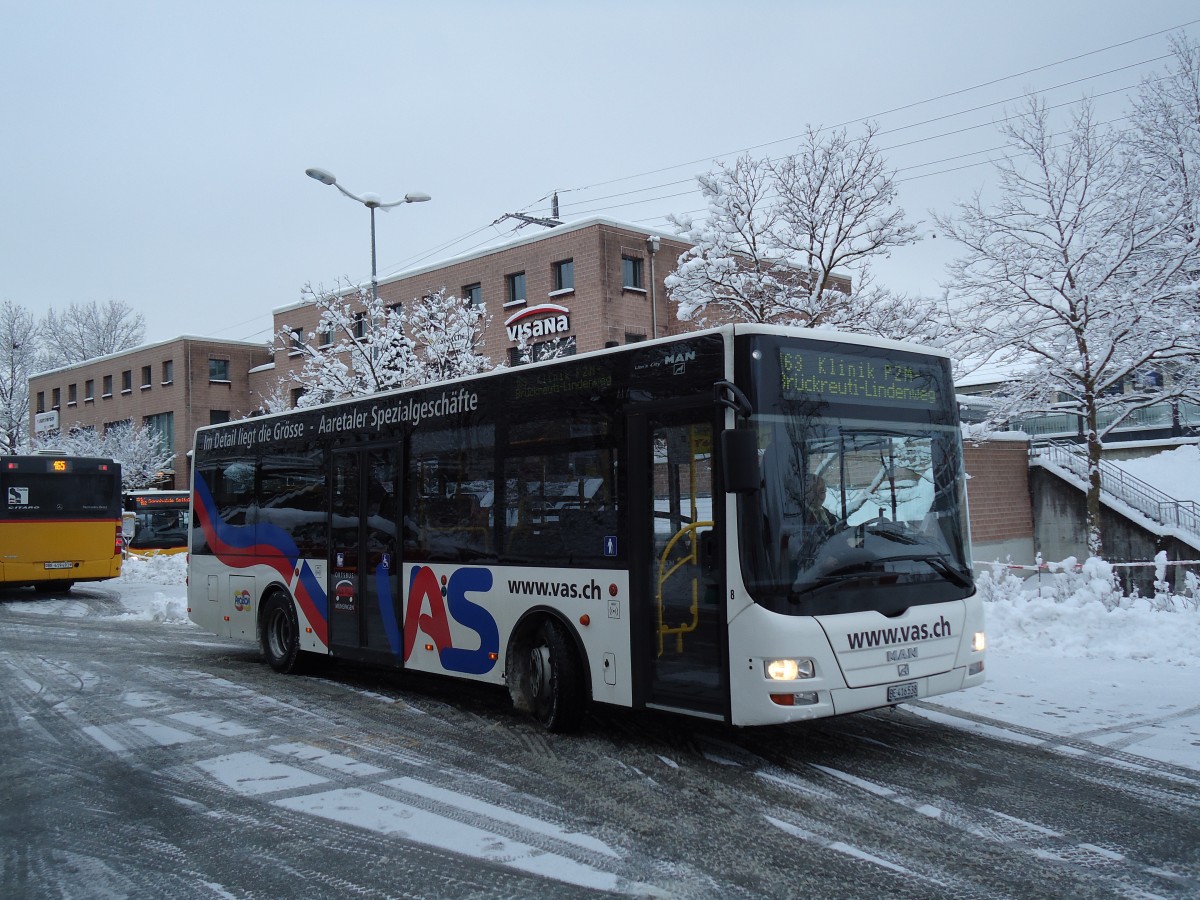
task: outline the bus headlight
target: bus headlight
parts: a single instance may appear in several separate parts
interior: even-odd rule
[[[986,641],[985,632],[980,631],[974,633],[971,645],[971,650],[974,652],[983,652],[986,648]]]
[[[766,677],[776,681],[790,681],[800,679],[813,678],[815,674],[815,665],[812,659],[782,659],[764,660],[764,666]]]

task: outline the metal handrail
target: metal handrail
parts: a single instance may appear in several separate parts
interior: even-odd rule
[[[1129,474],[1109,460],[1100,460],[1101,490],[1121,501],[1162,525],[1176,527],[1195,535],[1200,535],[1200,505],[1194,501],[1182,501],[1174,498],[1144,481]],[[1086,482],[1088,478],[1088,463],[1086,452],[1077,445],[1063,442],[1050,442],[1030,447],[1030,457],[1044,456]]]

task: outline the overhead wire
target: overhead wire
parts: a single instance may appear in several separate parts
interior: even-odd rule
[[[822,131],[870,121],[942,100],[952,98],[1187,28],[1200,22],[1195,19],[1187,22],[978,83],[822,128]],[[560,209],[572,210],[572,216],[583,216],[694,195],[698,189],[651,196],[640,199],[599,207],[591,206],[604,200],[635,196],[695,181],[689,178],[573,201],[560,202]],[[727,152],[576,187],[551,191],[521,209],[541,213],[549,212],[542,204],[554,194],[577,193],[674,170],[797,140],[804,135],[794,135]],[[389,274],[412,267],[449,250],[494,227],[496,223],[489,223],[385,268]],[[1022,95],[1015,96],[880,131],[879,135],[895,133],[1011,103]],[[1167,59],[1170,54],[1164,54],[1060,83],[1032,92],[1043,94]],[[996,125],[994,120],[880,148],[882,152],[913,146]],[[912,181],[986,164],[988,160],[909,177],[897,181]],[[496,236],[457,251],[457,256],[495,243]],[[1133,89],[1136,84],[1095,95],[1101,97]],[[901,171],[939,164],[932,161],[905,167]],[[666,221],[666,215],[636,221]],[[1079,102],[1075,100],[1051,108],[1057,108]],[[503,234],[514,234],[519,229],[513,228]],[[989,151],[985,150],[961,155],[967,156]]]

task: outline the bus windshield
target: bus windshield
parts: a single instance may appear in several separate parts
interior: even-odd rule
[[[762,482],[758,492],[740,496],[739,511],[744,576],[755,601],[777,612],[798,615],[821,615],[874,609],[889,615],[917,605],[959,599],[973,593],[959,445],[960,435],[940,359],[908,371],[925,380],[928,392],[912,403],[873,399],[884,393],[875,383],[896,360],[885,351],[856,348],[853,374],[811,382],[789,379],[787,366],[802,364],[811,370],[849,372],[848,352],[838,349],[825,356],[810,354],[800,361],[781,350],[782,374],[771,371],[757,384],[761,411],[756,417]],[[823,390],[791,390],[795,387],[815,387]]]

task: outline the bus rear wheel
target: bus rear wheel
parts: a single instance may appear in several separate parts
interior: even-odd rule
[[[263,655],[273,670],[282,673],[295,673],[301,669],[301,656],[298,619],[291,598],[281,593],[277,592],[270,595],[264,604],[260,629],[260,644]]]
[[[71,581],[61,581],[57,582],[40,582],[32,584],[35,592],[40,593],[69,592],[75,583]]]
[[[531,713],[536,720],[550,732],[562,733],[576,730],[581,722],[584,709],[584,682],[580,658],[563,626],[551,619],[546,619],[534,632],[524,648],[523,658],[519,655],[516,661],[519,670],[517,683],[519,696],[514,696],[519,707]]]

